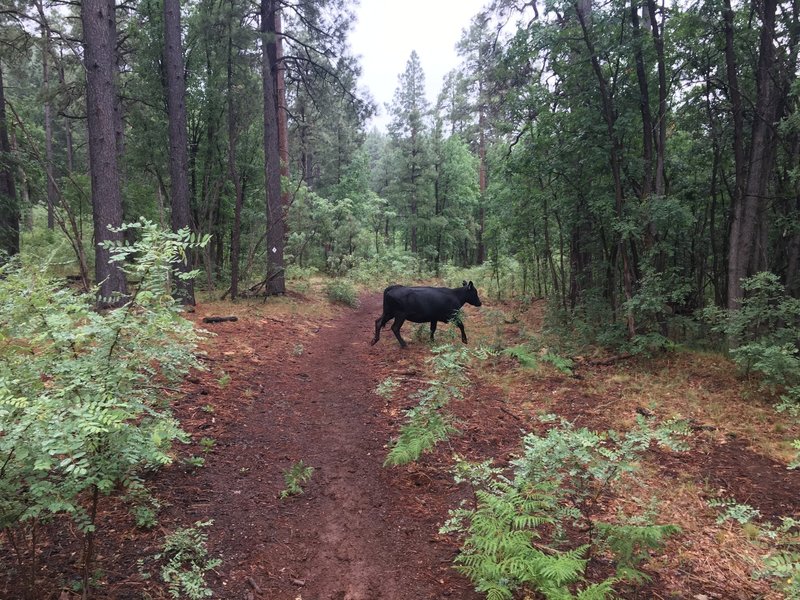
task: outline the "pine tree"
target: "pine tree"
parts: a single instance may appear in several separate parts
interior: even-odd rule
[[[411,251],[415,253],[419,250],[419,226],[421,213],[425,211],[432,198],[430,179],[431,164],[429,154],[429,128],[427,122],[429,111],[429,106],[425,96],[425,78],[417,51],[412,51],[405,70],[398,78],[398,84],[390,109],[392,117],[388,130],[400,158],[397,168],[398,198],[405,199],[407,212],[408,243]]]

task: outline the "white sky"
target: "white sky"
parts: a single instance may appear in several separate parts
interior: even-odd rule
[[[360,0],[360,5],[356,10],[357,20],[350,37],[351,47],[355,55],[360,55],[362,68],[361,86],[369,90],[378,106],[378,116],[371,123],[384,131],[388,122],[385,105],[390,102],[398,85],[398,77],[404,71],[412,50],[417,50],[424,73],[428,99],[432,105],[441,89],[443,76],[461,63],[454,47],[472,19],[488,0]]]

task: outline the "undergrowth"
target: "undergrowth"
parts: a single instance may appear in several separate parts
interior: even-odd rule
[[[462,347],[458,348],[451,345],[445,345],[432,348],[433,356],[426,361],[431,365],[433,377],[424,388],[415,393],[412,397],[418,400],[417,405],[406,411],[406,422],[397,437],[390,442],[391,448],[384,462],[384,466],[398,466],[418,460],[422,454],[429,451],[437,444],[447,439],[458,432],[451,414],[445,410],[450,400],[463,398],[463,389],[470,383],[465,374],[465,366],[470,357],[485,358],[486,354],[481,350],[472,352]]]
[[[636,428],[624,435],[613,431],[599,433],[577,428],[562,420],[544,435],[528,434],[523,439],[523,454],[511,463],[512,473],[508,475],[501,469],[490,467],[489,461],[476,465],[458,459],[456,469],[456,481],[470,481],[474,494],[471,507],[465,504],[453,511],[440,532],[460,535],[464,540],[455,567],[474,582],[477,590],[492,600],[509,600],[519,593],[537,593],[551,600],[598,600],[613,597],[615,586],[622,582],[641,582],[648,578],[639,566],[661,548],[666,538],[679,532],[676,525],[639,522],[620,516],[616,522],[601,521],[594,516],[598,501],[635,472],[640,455],[654,442],[676,450],[684,448],[679,438],[688,433],[684,423],[671,422],[655,427],[641,417]],[[588,561],[601,552],[613,557],[617,573],[600,582],[590,583],[584,578]]]

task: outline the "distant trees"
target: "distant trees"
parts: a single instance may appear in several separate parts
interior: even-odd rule
[[[95,241],[117,240],[106,227],[143,216],[212,236],[211,244],[193,249],[189,264],[205,271],[205,287],[228,286],[232,294],[285,291],[285,269],[298,263],[340,274],[370,256],[407,251],[419,266],[439,269],[445,263],[520,271],[525,292],[553,296],[564,317],[608,324],[616,337],[668,332],[667,317],[713,304],[737,308],[744,296],[741,279],[761,270],[773,271],[791,294],[800,295],[800,127],[796,111],[800,15],[776,0],[665,8],[652,0],[562,3],[519,10],[518,3],[500,0],[474,18],[457,47],[463,62],[445,78],[434,106],[428,101],[422,60],[413,52],[398,79],[387,132],[364,132],[372,102],[358,91],[359,64],[346,50],[352,8],[339,0],[288,5],[278,0],[260,0],[258,12],[241,0],[201,0],[178,7],[174,0],[137,0],[112,8],[98,0],[80,6],[85,29],[77,29],[76,6],[54,12],[47,2],[13,3],[2,15],[7,144],[1,139],[0,194],[17,199],[2,210],[4,246],[13,253],[17,204],[28,222],[48,205],[57,231],[79,258],[93,231]],[[93,261],[102,296],[126,291],[100,246]],[[86,34],[86,48],[71,42]],[[94,228],[83,221],[92,208]],[[92,260],[78,259],[84,274]]]
[[[398,151],[397,155],[401,162],[397,163],[397,196],[405,198],[406,204],[407,243],[411,253],[416,253],[419,248],[420,211],[430,198],[431,178],[430,174],[431,162],[429,152],[429,127],[427,123],[429,108],[425,93],[425,78],[417,53],[412,51],[405,70],[399,77],[391,108],[392,117],[389,127],[389,135]]]

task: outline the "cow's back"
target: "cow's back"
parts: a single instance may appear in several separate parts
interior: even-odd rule
[[[405,319],[413,322],[448,321],[461,306],[458,298],[450,289],[422,286],[412,287],[396,285],[386,288],[384,295],[384,313],[393,315],[402,314]]]

